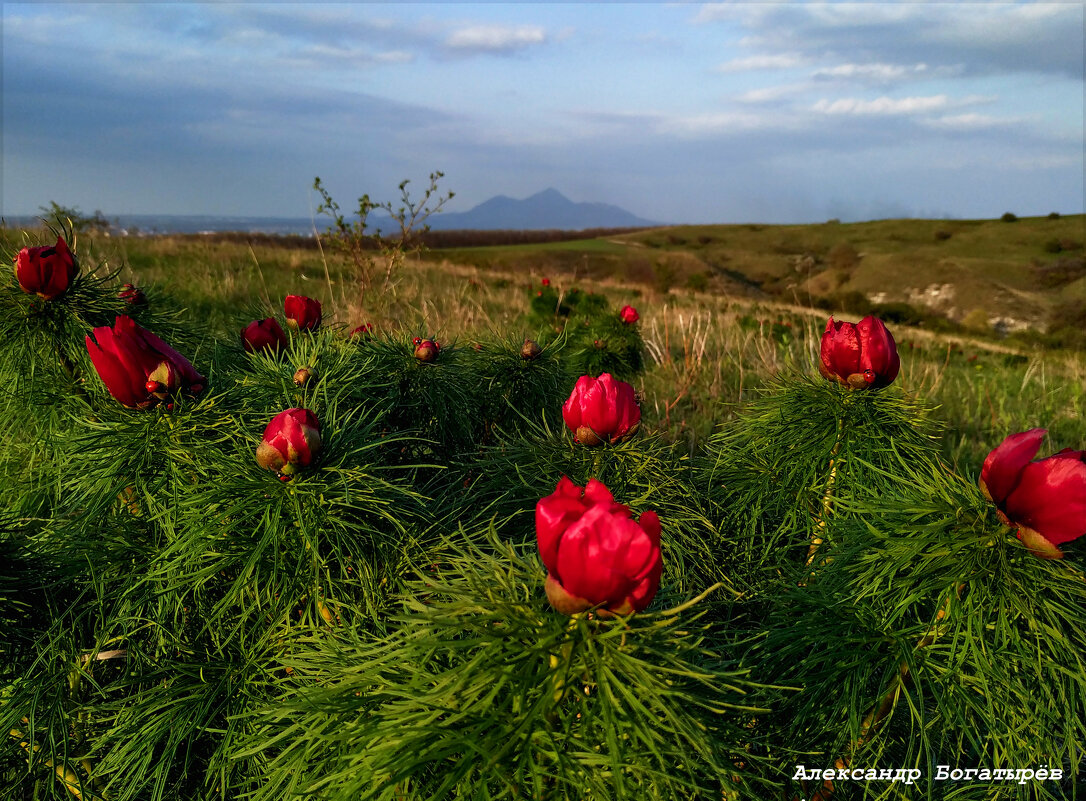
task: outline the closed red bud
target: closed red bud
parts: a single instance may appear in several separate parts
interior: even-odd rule
[[[1039,428],[1009,436],[987,456],[983,464],[979,481],[980,489],[996,506],[1002,519],[1010,526],[1017,528],[1017,536],[1036,556],[1048,559],[1060,559],[1064,556],[1058,546],[1086,534],[1086,452],[1067,449],[1042,459],[1033,461],[1047,431]]]
[[[196,394],[203,390],[206,381],[185,358],[155,335],[139,326],[129,317],[122,315],[117,317],[114,326],[97,327],[85,339],[89,355],[100,377],[113,397],[128,408],[146,408],[169,396],[185,391]]]
[[[55,245],[30,248],[24,248],[17,254],[14,267],[16,277],[22,291],[49,300],[55,299],[67,291],[78,273],[77,261],[62,237],[58,237]]]
[[[291,408],[279,413],[266,427],[262,441],[256,450],[256,461],[263,468],[277,471],[284,475],[292,475],[296,469],[309,466],[317,456],[321,447],[320,428],[318,420],[311,410],[299,408]]]
[[[285,333],[277,321],[273,318],[265,318],[265,319],[252,322],[241,331],[241,338],[244,349],[250,353],[262,351],[278,354],[288,346],[288,341]]]
[[[319,301],[305,296],[289,295],[285,297],[284,310],[288,326],[295,330],[302,331],[314,331],[320,326],[322,318],[322,308]]]
[[[372,323],[367,323],[360,325],[351,331],[350,335],[351,339],[355,337],[370,338],[373,336],[375,328]]]
[[[141,305],[146,303],[146,297],[143,291],[139,288],[131,284],[127,283],[122,285],[117,297],[123,300],[131,306]]]
[[[542,286],[547,287],[549,287],[551,283],[550,279],[546,277],[542,279]]]
[[[620,312],[620,316],[623,322],[627,324],[632,324],[638,322],[640,316],[636,309],[630,305],[625,305]]]
[[[655,512],[646,510],[636,522],[626,506],[616,503],[605,485],[592,478],[583,490],[563,475],[554,492],[537,503],[535,516],[538,550],[548,574],[545,586],[548,602],[562,614],[577,614],[599,605],[601,614],[627,615],[647,608],[659,588],[662,569],[659,519]]]
[[[889,385],[897,377],[900,367],[900,361],[894,339],[881,320],[873,316],[867,316],[858,323],[835,322],[831,315],[821,340],[819,370],[826,379],[838,382],[852,389],[878,389]]]
[[[530,339],[526,339],[524,342],[520,352],[521,357],[526,360],[534,360],[541,354],[542,348],[534,341]]]
[[[433,362],[436,358],[440,349],[439,343],[428,339],[422,339],[417,342],[414,354],[415,358],[423,362]]]
[[[563,407],[563,419],[578,443],[590,446],[598,445],[606,441],[614,443],[633,435],[639,426],[641,414],[633,388],[630,384],[613,378],[610,374],[604,373],[598,378],[583,376],[578,380],[573,391]]]

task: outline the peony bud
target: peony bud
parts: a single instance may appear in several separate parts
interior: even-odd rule
[[[524,342],[520,352],[522,359],[527,360],[535,360],[542,352],[542,348],[533,340],[527,338]]]
[[[315,368],[303,366],[296,371],[293,376],[293,380],[294,384],[300,387],[304,387],[312,380],[316,378],[316,372]]]
[[[146,297],[143,290],[129,283],[123,284],[118,294],[118,298],[122,299],[130,306],[142,305],[146,303]]]
[[[620,314],[623,323],[630,324],[636,323],[640,318],[639,314],[635,308],[630,305],[626,305],[621,309]]]
[[[371,323],[364,323],[352,330],[349,335],[351,338],[360,337],[364,339],[368,339],[372,338],[375,331],[375,326]]]
[[[285,315],[288,326],[297,331],[314,331],[319,327],[322,319],[322,309],[319,301],[305,296],[289,295],[285,297],[284,307]]]
[[[437,357],[440,347],[439,343],[435,340],[417,338],[413,341],[415,346],[414,357],[420,361],[429,363],[434,361]]]
[[[286,335],[278,323],[274,318],[266,318],[262,320],[252,322],[241,331],[241,338],[244,349],[251,353],[261,351],[277,354],[284,350],[289,344]]]
[[[1068,449],[1036,461],[1031,461],[1039,449],[1047,430],[1039,428],[1009,436],[987,456],[982,467],[979,484],[984,495],[996,505],[1001,519],[1009,526],[1017,528],[1017,536],[1037,557],[1049,559],[1060,559],[1064,556],[1058,545],[1086,535],[1086,452]]]
[[[545,277],[542,280],[542,286],[547,287],[551,286],[551,282],[549,278]]]
[[[599,605],[601,614],[627,615],[646,608],[659,588],[662,569],[659,519],[654,511],[644,511],[639,521],[633,521],[629,508],[615,502],[607,487],[595,479],[590,479],[584,491],[563,475],[554,493],[541,499],[536,506],[537,545],[547,573],[545,588],[548,600],[558,612],[573,615]]]
[[[22,291],[39,296],[45,300],[55,299],[66,292],[78,273],[77,261],[62,237],[58,237],[56,245],[21,249],[15,260],[15,275]]]
[[[313,412],[307,409],[291,408],[279,413],[266,427],[262,441],[256,450],[256,461],[262,468],[277,471],[283,476],[292,476],[296,469],[309,466],[320,452],[321,444],[319,423]]]
[[[610,374],[604,373],[597,379],[587,375],[580,378],[569,398],[563,406],[563,419],[578,443],[588,446],[595,446],[607,441],[614,443],[632,436],[639,426],[641,414],[633,388],[630,384],[613,378]]]
[[[873,316],[864,317],[859,323],[835,322],[831,315],[821,340],[819,371],[828,380],[837,381],[851,389],[878,389],[889,385],[897,376],[901,366],[894,339],[881,320]]]
[[[203,390],[206,381],[185,358],[152,333],[142,328],[128,316],[117,316],[114,327],[100,327],[93,330],[92,335],[85,338],[89,355],[100,377],[113,397],[128,408],[147,408],[182,391],[197,394]]]

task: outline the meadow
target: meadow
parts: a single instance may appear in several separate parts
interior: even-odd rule
[[[1086,589],[1082,569],[1086,353],[1073,347],[1074,293],[1081,289],[1072,219],[979,223],[936,237],[927,221],[793,227],[752,226],[605,232],[583,240],[549,234],[404,253],[395,248],[343,251],[332,237],[68,235],[79,262],[46,231],[0,231],[18,266],[0,291],[0,484],[0,722],[0,800],[209,801],[496,799],[715,801],[898,799],[1075,799],[1086,741]],[[866,272],[905,274],[916,256],[889,232],[937,247],[984,229],[972,257],[987,270],[1011,252],[988,300],[1015,284],[1040,311],[1034,331],[1008,335],[983,314],[924,307]],[[859,335],[872,369],[818,363],[827,317],[854,321],[873,311],[886,318],[901,361],[898,375],[877,321]],[[965,271],[963,296],[982,302]]]
[[[828,314],[851,321],[873,312],[885,319],[898,343],[902,362],[901,386],[929,406],[945,428],[941,448],[948,461],[975,474],[986,452],[1007,432],[1047,426],[1054,445],[1076,447],[1086,441],[1086,356],[1081,349],[1054,346],[1035,330],[1008,336],[958,310],[959,324],[947,319],[947,308],[897,302],[874,304],[864,299],[879,293],[901,300],[907,288],[935,281],[954,286],[958,306],[989,307],[991,317],[1031,314],[1034,325],[1043,329],[1056,313],[1080,334],[1086,307],[1086,275],[1081,267],[1082,215],[1002,221],[891,220],[860,224],[681,226],[554,241],[555,232],[520,232],[525,244],[477,244],[502,240],[503,233],[476,232],[474,247],[431,247],[410,257],[386,290],[360,309],[354,268],[330,243],[294,237],[207,235],[136,237],[82,236],[80,244],[87,256],[119,271],[119,279],[173,298],[194,317],[229,335],[253,318],[272,315],[284,294],[307,294],[324,301],[326,318],[349,329],[369,321],[385,332],[417,332],[447,341],[535,335],[529,304],[546,276],[560,292],[576,288],[604,295],[615,307],[630,303],[640,310],[648,365],[638,382],[648,427],[689,445],[691,452],[780,371],[812,372]],[[1039,280],[1064,265],[1059,279]],[[3,231],[9,244],[17,241],[17,232]],[[795,266],[806,255],[806,273]]]

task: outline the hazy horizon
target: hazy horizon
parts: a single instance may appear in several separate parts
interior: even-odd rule
[[[457,193],[447,211],[465,211],[498,194],[521,199],[551,186],[575,202],[607,203],[661,223],[794,223],[898,218],[992,219],[1009,210],[1021,217],[1084,212],[1083,5],[1054,3],[924,4],[542,4],[538,3],[288,4],[3,4],[3,128],[0,215],[32,216],[50,200],[88,213],[309,218],[318,203],[311,184],[318,175],[346,212],[363,192],[378,200],[394,200],[401,179],[420,191],[434,169],[446,173],[440,188]]]

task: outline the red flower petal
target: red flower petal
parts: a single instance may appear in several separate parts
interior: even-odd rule
[[[616,401],[617,388],[612,377],[605,373],[600,376],[594,383],[586,388],[582,398],[582,424],[587,426],[603,439],[609,439],[618,424],[618,411]]]
[[[622,531],[614,525],[606,505],[598,504],[592,507],[564,533],[559,544],[556,577],[568,592],[598,605],[613,600],[620,603],[634,586],[632,580],[616,570],[615,551],[625,545]]]
[[[137,378],[140,382],[145,381],[141,372],[137,374],[127,369],[118,358],[112,344],[112,330],[107,327],[94,329],[94,335],[99,339],[98,343],[90,336],[85,337],[88,353],[95,368],[110,394],[125,407],[134,407],[145,400],[148,394],[143,383],[136,385]]]
[[[1043,459],[1026,465],[1020,472],[1017,483],[1006,498],[1004,509],[1011,521],[1032,528],[1055,546],[1086,534],[1086,463],[1074,458],[1059,457]]]
[[[583,424],[582,405],[582,400],[587,389],[595,384],[593,377],[585,375],[578,379],[570,396],[563,406],[563,419],[569,429],[574,432]]]
[[[871,385],[876,388],[886,386],[896,378],[900,364],[893,338],[881,320],[873,316],[866,316],[856,326],[860,349],[859,373],[869,370],[875,375]]]
[[[584,491],[584,498],[588,505],[601,504],[613,504],[613,496],[609,489],[599,480],[593,478],[588,481]],[[571,483],[572,486],[577,487]]]
[[[1046,433],[1046,429],[1037,428],[1029,431],[1011,435],[1005,438],[1002,443],[990,452],[983,463],[980,476],[980,484],[996,505],[1003,509],[1005,501],[1017,484],[1022,470],[1029,464],[1036,454]]]
[[[860,362],[861,346],[856,326],[849,322],[840,322],[832,338],[831,363],[833,372],[839,377],[843,378],[861,371]]]
[[[558,543],[562,535],[572,522],[578,519],[589,506],[581,499],[581,489],[564,475],[559,482],[554,493],[537,501],[536,515],[537,544],[544,564],[549,572],[556,572]]]

